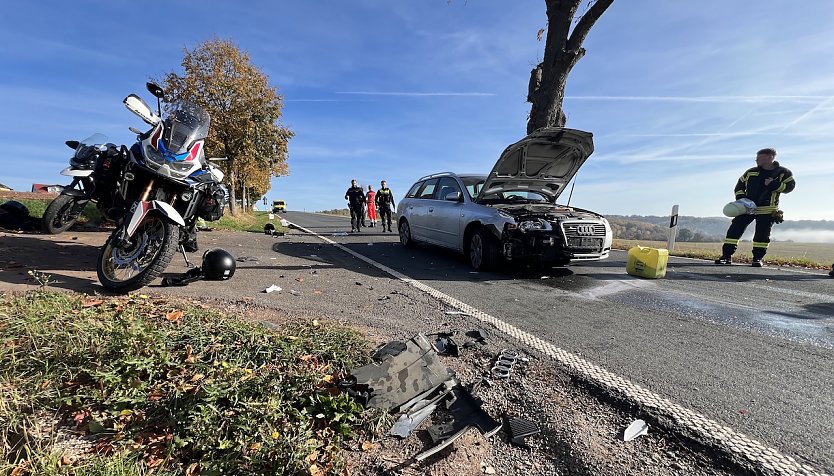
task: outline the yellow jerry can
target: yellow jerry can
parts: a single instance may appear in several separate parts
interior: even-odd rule
[[[628,252],[627,269],[627,273],[635,276],[653,279],[663,278],[666,272],[668,257],[668,250],[639,246],[630,248]]]

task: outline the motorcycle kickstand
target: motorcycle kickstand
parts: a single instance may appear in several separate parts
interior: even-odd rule
[[[186,252],[184,246],[185,245],[180,245],[180,251],[188,267],[191,268],[193,267],[186,254]]]

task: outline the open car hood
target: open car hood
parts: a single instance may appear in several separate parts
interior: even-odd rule
[[[593,135],[588,132],[564,128],[542,128],[506,148],[494,166],[474,201],[478,202],[485,196],[504,191],[517,190],[527,190],[541,194],[555,200],[593,151]]]

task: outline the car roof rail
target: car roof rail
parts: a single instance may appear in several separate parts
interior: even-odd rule
[[[452,172],[439,172],[441,173],[436,173],[425,176],[417,180],[421,181],[425,180],[442,176],[451,175],[456,175]]]

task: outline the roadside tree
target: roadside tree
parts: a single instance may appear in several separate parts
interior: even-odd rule
[[[543,60],[532,70],[528,88],[527,101],[532,104],[527,126],[528,134],[542,127],[560,127],[565,125],[566,117],[563,111],[564,92],[568,76],[573,68],[586,52],[582,45],[590,30],[614,0],[545,0],[548,20],[546,29],[539,30],[538,35],[539,41],[546,32],[545,50]],[[576,15],[583,3],[587,6],[583,14]]]
[[[280,123],[284,99],[269,83],[269,78],[250,61],[249,55],[229,40],[213,39],[202,43],[192,50],[186,49],[182,63],[182,75],[173,72],[164,76],[163,83],[170,100],[189,100],[204,107],[211,116],[211,127],[206,143],[207,155],[227,157],[227,161],[219,163],[226,175],[225,182],[229,191],[229,203],[231,214],[237,214],[237,200],[240,195],[245,210],[250,197],[258,198],[268,191],[271,177],[287,175],[287,146],[294,133]]]

